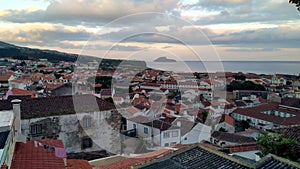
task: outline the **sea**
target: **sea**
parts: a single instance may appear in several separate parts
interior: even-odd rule
[[[147,67],[168,71],[181,72],[241,72],[246,73],[267,74],[279,74],[300,75],[300,61],[219,61],[202,61],[204,62],[198,61],[178,61],[176,62],[147,62]]]

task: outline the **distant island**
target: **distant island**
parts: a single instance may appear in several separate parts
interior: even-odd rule
[[[160,57],[158,58],[157,58],[153,61],[156,62],[176,62],[176,60],[174,59],[170,59],[166,57]]]

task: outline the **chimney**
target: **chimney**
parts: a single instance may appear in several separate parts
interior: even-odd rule
[[[65,168],[66,167],[68,166],[67,162],[67,158],[63,158]]]
[[[20,106],[21,100],[17,99],[12,100],[11,102],[13,106],[13,111],[15,120],[14,123],[16,132],[19,132],[17,133],[21,132],[21,116],[20,112],[21,114]]]
[[[180,127],[181,127],[181,121],[177,121],[177,126]]]
[[[14,121],[15,131],[15,135],[17,139],[15,140],[18,142],[26,142],[26,137],[22,135],[21,128],[21,108],[20,106],[21,100],[17,99],[15,99],[11,101],[12,105],[13,105]]]

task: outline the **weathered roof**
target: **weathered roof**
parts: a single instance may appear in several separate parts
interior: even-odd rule
[[[241,107],[246,106],[246,103],[243,101],[236,101],[235,103],[237,107]]]
[[[21,105],[21,118],[23,119],[43,117],[50,116],[58,115],[73,114],[82,112],[103,111],[108,110],[115,109],[115,106],[111,103],[99,98],[92,95],[77,95],[71,96],[62,96],[42,98],[26,99],[22,100]],[[12,110],[12,104],[8,101],[4,101],[0,100],[0,110]]]
[[[172,127],[169,128],[171,129],[175,128],[174,129],[180,128],[180,132],[181,136],[185,135],[186,133],[190,132],[195,125],[195,123],[188,120],[188,119],[181,117],[177,118],[175,118],[177,119],[172,122]],[[179,122],[180,124],[180,126],[176,126],[178,125]]]
[[[278,105],[278,103],[270,103],[266,104],[263,104],[259,106],[247,108],[239,108],[234,111],[234,113],[235,113],[263,120],[277,124],[286,125],[293,125],[300,124],[300,110],[293,109],[284,107]],[[264,112],[267,111],[271,111],[273,110],[277,110],[277,111],[289,113],[294,115],[296,116],[290,117],[280,117],[272,115],[265,114]]]
[[[175,129],[176,125],[175,123],[175,126],[171,124],[173,123],[172,122],[177,118],[164,117],[166,118],[157,119],[150,122],[144,123],[143,124],[154,128],[161,129],[159,130],[164,131],[170,129],[172,127],[172,129]]]
[[[284,98],[281,103],[283,105],[293,107],[300,108],[300,99],[294,98]]]
[[[259,162],[252,164],[246,162],[223,153],[219,151],[213,150],[202,145],[193,144],[193,145],[188,146],[180,149],[158,157],[155,159],[151,159],[132,166],[132,168],[155,169],[161,168],[166,169],[180,169],[195,168],[212,169],[216,168],[229,169],[290,169],[296,169],[300,167],[300,165],[296,163],[280,157],[270,154],[260,160]]]
[[[140,115],[129,119],[128,120],[130,121],[140,123],[147,123],[152,121],[150,118],[145,116]]]
[[[254,138],[250,137],[243,136],[231,133],[222,132],[218,131],[215,131],[212,135],[212,137],[220,140],[221,141],[226,141],[236,143],[243,143],[256,142],[256,140]]]
[[[101,89],[100,94],[102,96],[112,96],[112,92],[111,89]]]
[[[294,169],[292,168],[296,169],[296,167],[289,166],[289,164],[284,163],[273,158],[272,159],[268,161],[259,167],[259,168],[263,169],[267,168],[278,169],[288,169],[286,168],[290,169]]]
[[[140,168],[147,169],[170,168],[170,169],[174,168],[178,169],[195,168],[227,168],[242,169],[246,169],[250,168],[237,162],[238,160],[234,161],[233,158],[229,157],[224,154],[224,156],[218,155],[222,153],[217,154],[207,150],[202,147],[198,146],[193,148],[188,148],[188,149],[178,153],[174,152],[169,158],[162,158],[156,162],[146,166]],[[177,150],[180,151],[182,150]]]
[[[299,169],[300,167],[300,165],[294,162],[290,161],[287,159],[282,158],[272,154],[269,154],[263,158],[257,163],[255,164],[255,168],[258,169]]]

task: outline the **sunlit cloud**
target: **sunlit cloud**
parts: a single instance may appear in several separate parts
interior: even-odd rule
[[[4,3],[0,1],[0,32],[1,40],[21,45],[59,50],[78,54],[83,48],[90,49],[89,53],[95,55],[112,46],[113,57],[119,57],[129,55],[133,52],[146,49],[169,50],[187,59],[194,58],[185,52],[185,45],[190,45],[206,53],[205,47],[213,45],[223,59],[236,60],[252,59],[257,60],[264,58],[272,59],[271,54],[277,59],[285,57],[296,60],[300,60],[296,55],[300,41],[300,25],[299,14],[294,7],[285,0],[272,0],[268,1],[254,0],[166,0],[162,1],[156,0],[91,0],[87,1],[77,0],[33,0],[21,1],[14,0]],[[106,26],[112,21],[120,17],[142,12],[155,12],[178,17],[178,20],[161,17],[154,17],[143,15],[139,15]],[[182,24],[179,19],[186,21],[191,24]],[[146,32],[140,35],[136,32]],[[119,37],[127,37],[125,40]],[[206,41],[200,39],[208,38]]]

